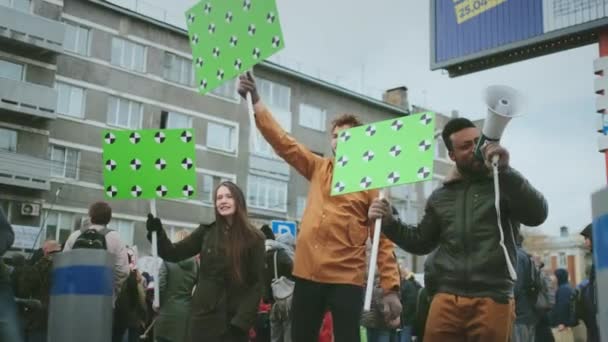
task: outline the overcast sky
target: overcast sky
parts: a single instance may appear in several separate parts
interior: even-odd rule
[[[593,91],[593,61],[598,55],[597,44],[452,79],[443,71],[430,72],[429,64],[429,7],[427,1],[381,0],[309,0],[305,1],[277,0],[286,47],[278,56],[281,62],[316,76],[346,84],[353,90],[380,93],[382,89],[403,85],[408,86],[410,103],[447,113],[456,108],[463,117],[484,118],[486,111],[482,98],[483,88],[493,84],[506,84],[526,94],[528,106],[521,117],[513,119],[506,131],[502,143],[511,151],[511,164],[525,175],[546,196],[549,203],[549,217],[541,229],[547,234],[558,234],[560,226],[565,225],[577,232],[591,220],[590,194],[606,184],[606,172],[602,155],[597,150],[597,134],[595,130],[595,95]],[[196,2],[191,0],[173,0],[169,11],[178,15]],[[164,6],[161,0],[146,0]]]

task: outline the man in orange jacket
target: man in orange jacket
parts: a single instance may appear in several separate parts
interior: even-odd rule
[[[324,158],[315,154],[286,133],[273,117],[269,110],[260,99],[253,76],[249,73],[240,77],[239,94],[244,97],[250,92],[254,106],[256,126],[278,155],[310,182],[306,207],[297,239],[293,274],[296,278],[292,307],[292,334],[294,342],[309,342],[317,339],[324,314],[327,309],[332,313],[335,341],[340,342],[360,341],[359,320],[362,312],[366,266],[366,243],[370,234],[370,223],[367,216],[369,206],[378,195],[376,190],[359,192],[341,196],[330,196],[331,182],[335,158]],[[393,252],[393,244],[383,236],[380,242],[378,265],[383,293],[384,316],[387,322],[394,321],[401,313],[398,267]],[[360,121],[353,115],[342,115],[332,122],[332,149],[335,154],[338,133],[342,130],[361,125]]]

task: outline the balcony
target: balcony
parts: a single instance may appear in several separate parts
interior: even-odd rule
[[[3,78],[0,78],[0,111],[2,109],[16,113],[20,113],[40,118],[53,119],[57,116],[55,112],[57,104],[58,95],[56,90],[52,88],[26,82]]]
[[[45,53],[50,52],[59,53],[63,52],[63,44],[65,33],[65,27],[63,23],[30,13],[23,12],[12,8],[0,5],[0,45],[4,46],[11,45]]]
[[[37,190],[50,190],[50,185],[51,169],[50,164],[47,160],[17,153],[0,150],[0,184],[8,185]]]

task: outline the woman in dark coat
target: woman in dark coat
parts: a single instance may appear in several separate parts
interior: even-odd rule
[[[189,341],[224,342],[247,342],[249,329],[253,326],[256,319],[258,305],[263,292],[264,274],[264,236],[248,222],[245,198],[239,187],[232,182],[224,181],[216,188],[214,200],[216,221],[208,225],[201,225],[190,236],[176,244],[172,244],[165,233],[160,220],[148,214],[147,228],[149,232],[156,231],[158,235],[158,255],[168,262],[177,262],[190,258],[200,253],[201,259],[197,285],[193,296],[190,316]]]

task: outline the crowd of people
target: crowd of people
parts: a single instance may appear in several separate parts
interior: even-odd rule
[[[593,267],[588,281],[572,289],[566,269],[556,269],[552,281],[543,264],[523,250],[520,226],[540,226],[547,217],[548,207],[543,195],[509,164],[509,151],[494,142],[483,147],[483,161],[473,154],[480,132],[471,121],[461,117],[448,121],[441,135],[455,166],[452,174],[429,197],[422,220],[416,225],[405,224],[387,199],[378,200],[378,191],[372,190],[341,196],[329,196],[334,160],[316,155],[284,131],[261,100],[252,74],[241,75],[238,91],[241,96],[251,95],[257,128],[279,156],[310,182],[309,194],[297,238],[288,233],[275,236],[268,226],[254,227],[249,220],[245,194],[237,184],[224,180],[214,191],[215,220],[189,232],[179,232],[173,241],[167,236],[161,218],[149,214],[146,224],[149,241],[154,232],[158,238],[158,254],[163,260],[157,280],[137,269],[134,254],[120,239],[119,233],[107,228],[112,218],[112,207],[103,201],[89,206],[89,222],[71,234],[63,246],[58,241],[44,241],[40,252],[28,259],[15,255],[10,269],[0,262],[0,336],[2,341],[46,341],[53,259],[56,254],[80,248],[102,248],[113,257],[113,342],[144,340],[162,342],[335,341],[339,342],[478,341],[575,341],[577,327],[585,326],[586,341],[599,341],[595,319],[597,286]],[[375,220],[382,220],[382,231],[370,311],[363,312],[364,289],[369,264],[369,241]],[[407,269],[399,266],[392,246],[396,245],[412,254],[426,255],[423,287]],[[335,152],[339,131],[363,124],[353,115],[345,114],[332,123],[331,148]],[[11,227],[0,210],[0,255],[10,248],[13,239]],[[488,161],[499,155],[500,212],[495,209],[494,181]],[[154,281],[160,286],[160,307],[153,307]],[[581,232],[592,249],[590,225]]]

